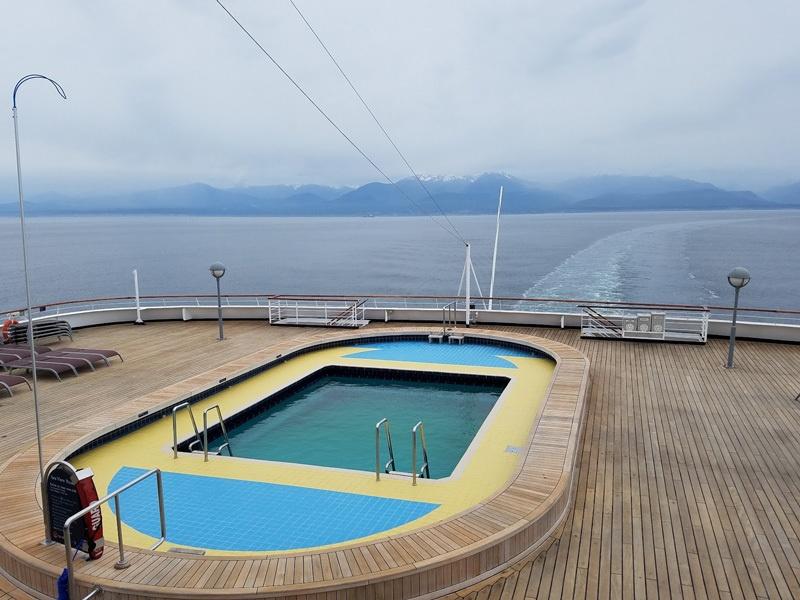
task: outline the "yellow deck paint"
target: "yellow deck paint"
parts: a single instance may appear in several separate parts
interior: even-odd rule
[[[380,482],[375,482],[375,473],[224,456],[210,456],[206,464],[201,454],[180,453],[174,460],[172,449],[172,417],[168,416],[129,434],[72,458],[71,462],[78,468],[89,467],[94,471],[98,493],[104,496],[115,473],[124,466],[146,469],[158,468],[179,473],[273,483],[436,503],[441,505],[427,515],[396,528],[358,539],[359,542],[385,537],[431,524],[452,516],[487,499],[503,488],[514,474],[522,455],[505,451],[508,446],[526,447],[535,418],[552,376],[555,364],[549,359],[502,356],[518,368],[486,367],[403,361],[388,361],[345,356],[365,347],[340,346],[300,355],[192,405],[202,431],[202,410],[219,403],[226,418],[326,366],[334,365],[403,370],[477,374],[506,377],[510,381],[451,476],[436,480],[418,479],[418,486],[412,486],[410,478],[382,474]],[[126,545],[150,547],[156,540],[124,525],[123,535]],[[116,542],[115,518],[107,503],[103,509],[105,538]],[[178,414],[178,439],[183,440],[193,434],[189,414],[184,410]],[[211,550],[206,554],[225,555],[265,555],[260,553]],[[345,545],[357,540],[349,540],[329,547]],[[173,546],[166,542],[159,549],[166,550]],[[296,551],[270,551],[271,555]],[[123,500],[121,510],[124,521],[125,508]],[[215,422],[209,412],[209,426]]]

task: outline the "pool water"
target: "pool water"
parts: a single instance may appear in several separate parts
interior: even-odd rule
[[[424,421],[431,477],[440,478],[451,474],[502,392],[505,384],[489,379],[480,384],[366,377],[332,373],[311,380],[277,404],[228,431],[234,456],[369,471],[375,470],[375,425],[382,417],[390,420],[397,471],[411,471],[411,429],[420,420]],[[382,466],[389,460],[386,444],[382,438]],[[218,438],[208,445],[213,448],[223,442]],[[418,446],[418,465],[422,464],[422,452]]]

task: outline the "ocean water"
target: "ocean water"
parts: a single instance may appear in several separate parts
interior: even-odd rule
[[[218,259],[229,267],[221,285],[226,292],[314,294],[411,294],[452,295],[457,291],[464,259],[464,246],[425,217],[325,218],[241,218],[151,216],[139,217],[29,218],[29,254],[33,303],[40,304],[62,300],[133,294],[131,269],[139,269],[142,294],[183,293],[212,293],[216,290],[207,266]],[[733,266],[746,266],[754,276],[741,301],[748,306],[800,309],[800,277],[796,271],[800,253],[800,210],[507,215],[503,217],[494,295],[699,304],[729,304],[733,295],[725,276]],[[0,221],[0,255],[3,259],[0,307],[8,309],[24,305],[24,293],[18,220],[3,217]],[[493,216],[450,217],[472,244],[472,256],[483,292],[488,293],[494,230]]]

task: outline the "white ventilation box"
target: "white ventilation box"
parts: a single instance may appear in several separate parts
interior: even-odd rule
[[[666,314],[662,312],[655,312],[651,314],[651,328],[652,332],[657,333],[663,334],[665,332],[666,318]]]

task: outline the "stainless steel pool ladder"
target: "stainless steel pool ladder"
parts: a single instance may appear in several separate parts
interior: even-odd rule
[[[453,301],[445,305],[442,310],[442,332],[443,336],[446,336],[449,330],[455,330],[457,326],[457,301]]]
[[[384,472],[388,473],[396,470],[389,420],[383,417],[375,426],[375,444],[376,458],[375,467],[376,481],[380,481],[381,462],[380,453],[380,448],[381,428],[385,430],[389,455],[389,460],[384,467]]]
[[[201,440],[197,425],[191,406],[188,402],[184,402],[173,407],[172,412],[173,442],[174,459],[178,459],[178,447],[177,424],[177,414],[181,409],[185,408],[188,410],[195,436],[195,440],[190,443],[189,450],[193,452],[193,445],[201,443]]]
[[[206,409],[203,413],[203,440],[204,462],[208,462],[208,413],[213,410],[217,410],[218,419],[225,442],[219,446],[216,452],[210,454],[217,455],[221,454],[222,450],[226,448],[230,456],[233,456],[227,431],[219,405],[216,404]]]
[[[430,478],[428,455],[423,422],[419,421],[412,429],[412,485],[416,486],[416,481],[418,476],[422,478]],[[421,441],[423,463],[420,470],[417,472],[417,434],[418,430]]]

